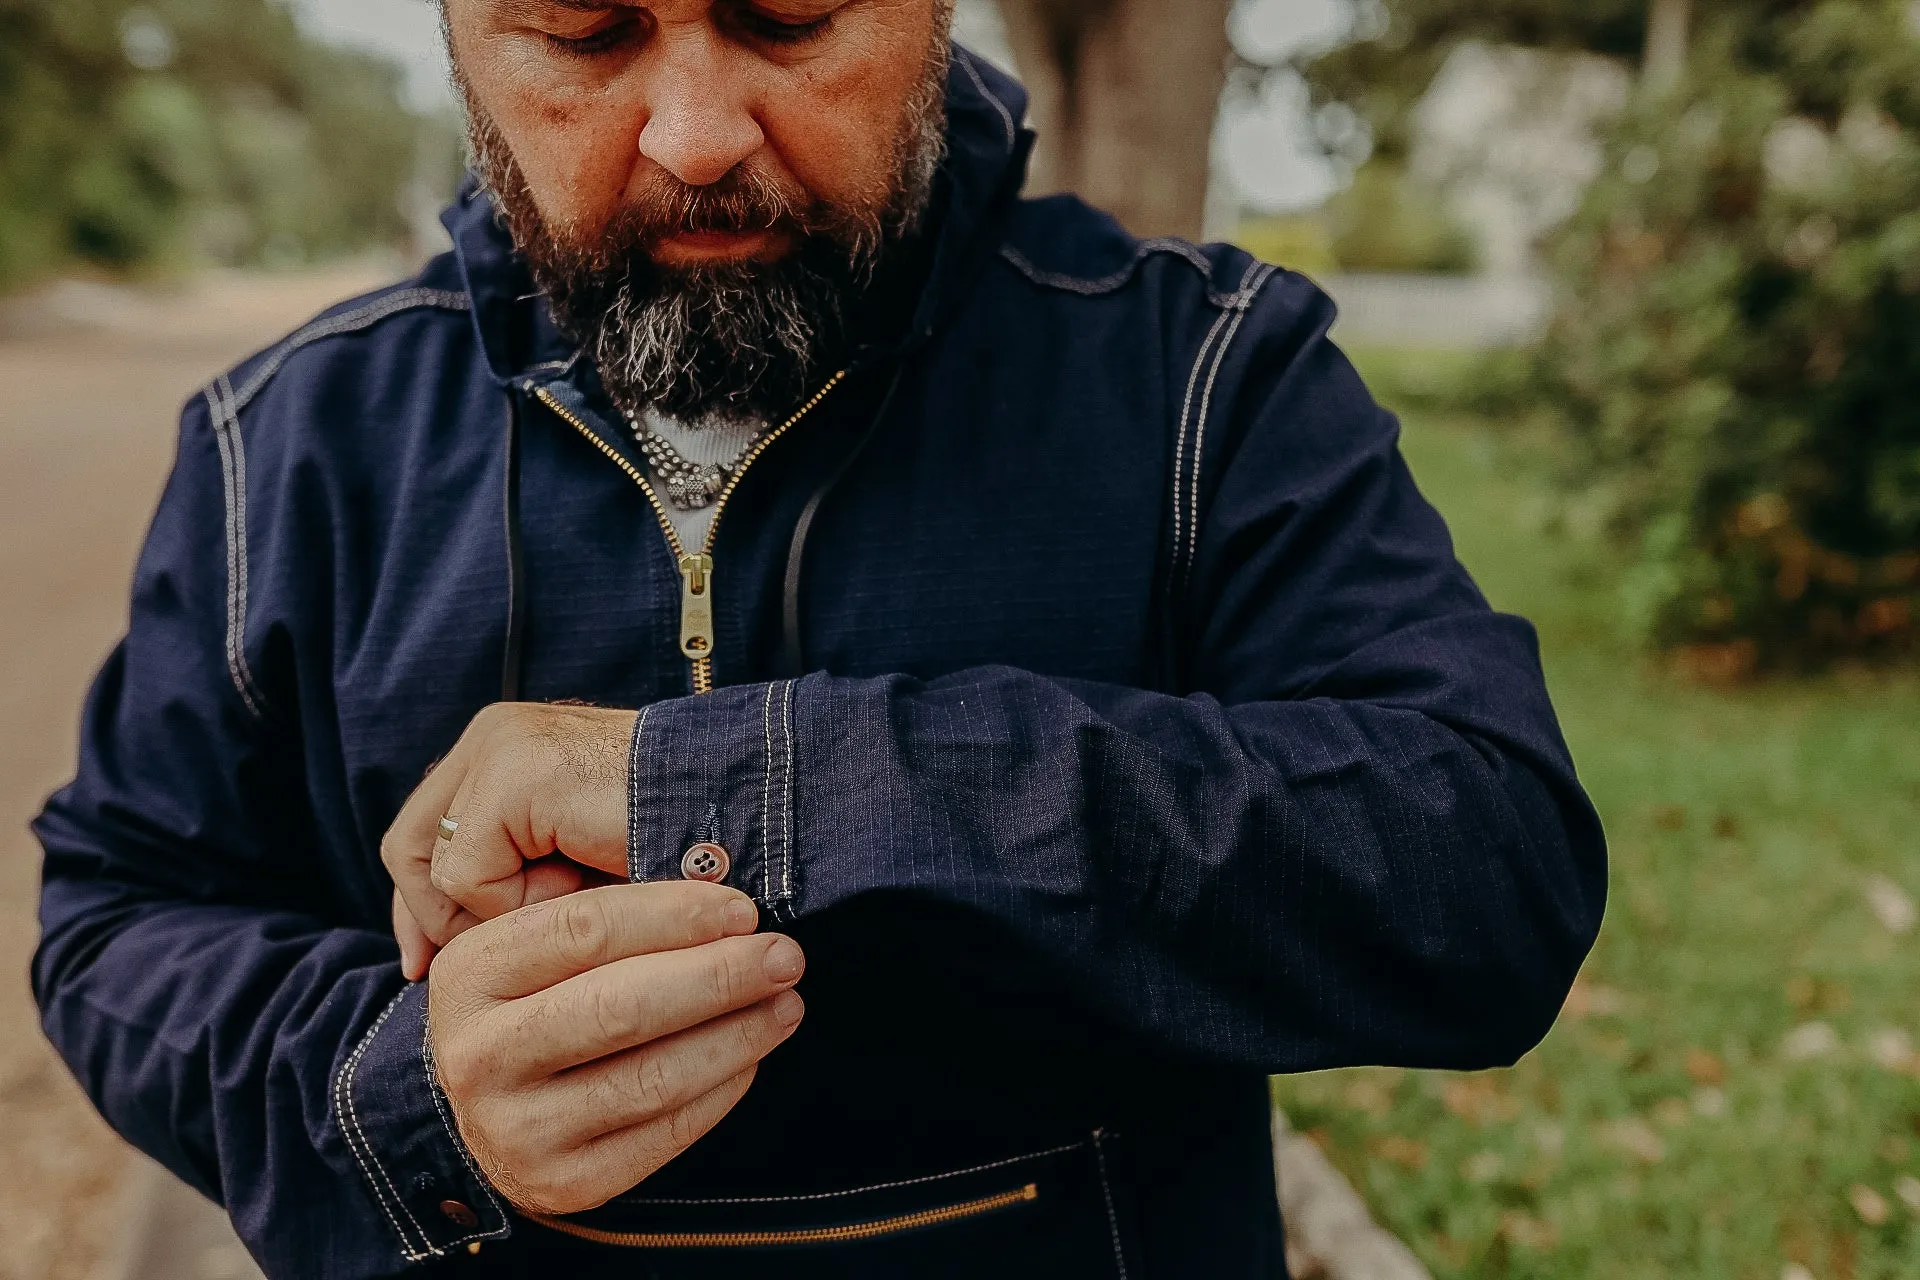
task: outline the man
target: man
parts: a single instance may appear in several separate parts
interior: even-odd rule
[[[1603,904],[1603,840],[1559,737],[1528,626],[1487,609],[1397,455],[1396,430],[1325,336],[1332,308],[1307,282],[1227,248],[1136,240],[1070,198],[1024,203],[1020,90],[950,41],[940,0],[445,0],[481,178],[447,217],[457,248],[408,284],[338,308],[216,382],[185,413],[178,462],[138,570],[131,626],[89,700],[78,775],[36,823],[48,857],[35,985],[50,1036],[116,1128],[225,1206],[269,1274],[362,1277],[436,1267],[473,1276],[1278,1276],[1284,1271],[1268,1144],[1266,1074],[1374,1062],[1470,1069],[1511,1062],[1544,1035],[1594,935]]]

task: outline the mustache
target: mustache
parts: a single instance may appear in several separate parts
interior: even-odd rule
[[[696,187],[665,175],[650,181],[620,215],[621,229],[636,240],[655,240],[679,234],[766,232],[786,224],[802,231],[811,230],[810,201],[756,168],[737,167],[715,183]]]

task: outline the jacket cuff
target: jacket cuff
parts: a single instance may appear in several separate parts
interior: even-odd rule
[[[333,1115],[369,1193],[398,1239],[401,1254],[409,1264],[442,1257],[483,1240],[505,1238],[510,1228],[507,1211],[459,1138],[448,1102],[436,1079],[426,1033],[427,988],[418,982],[401,990],[352,1052],[334,1081]]]
[[[708,694],[655,704],[642,710],[634,728],[629,773],[629,879],[642,882],[689,878],[683,861],[694,844],[715,843],[727,851],[729,868],[723,882],[752,895],[773,921],[790,921],[800,894],[794,815],[795,701],[804,681],[728,687]]]

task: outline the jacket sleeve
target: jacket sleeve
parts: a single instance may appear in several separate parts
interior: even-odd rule
[[[136,571],[129,632],[100,673],[85,708],[78,774],[34,823],[46,853],[34,987],[47,1034],[107,1120],[132,1143],[221,1204],[268,1275],[382,1276],[505,1230],[504,1214],[444,1120],[424,1052],[424,989],[403,982],[392,937],[325,870],[305,782],[292,696],[269,701],[245,659],[245,531],[235,527],[244,472],[237,425],[198,404],[186,413],[176,465]]]
[[[1531,627],[1492,612],[1454,556],[1445,524],[1420,495],[1398,451],[1398,432],[1311,315],[1257,342],[1226,427],[1217,422],[1195,537],[1175,554],[1186,697],[982,668],[934,680],[808,677],[652,706],[636,726],[632,871],[638,879],[677,875],[685,842],[707,828],[732,836],[736,881],[785,918],[804,920],[857,900],[888,894],[903,912],[916,900],[975,921],[969,972],[1113,1028],[1124,1046],[1280,1073],[1373,1063],[1472,1069],[1513,1062],[1546,1034],[1597,931],[1605,896],[1604,837],[1576,777],[1548,698]]]

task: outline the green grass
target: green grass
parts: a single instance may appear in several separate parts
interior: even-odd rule
[[[1572,1006],[1543,1046],[1513,1070],[1469,1076],[1376,1069],[1280,1079],[1275,1094],[1439,1277],[1687,1277],[1776,1280],[1795,1262],[1820,1280],[1920,1277],[1920,1216],[1896,1192],[1902,1175],[1920,1177],[1920,1059],[1897,1061],[1888,1032],[1920,1034],[1920,929],[1896,934],[1870,908],[1865,884],[1880,875],[1920,895],[1920,675],[1869,671],[1720,691],[1680,681],[1622,640],[1605,552],[1548,529],[1528,466],[1484,427],[1426,411],[1410,417],[1404,448],[1423,487],[1452,522],[1461,555],[1498,607],[1527,615],[1540,626],[1552,689],[1582,774],[1605,819],[1612,847],[1612,899],[1603,935]],[[1830,1052],[1797,1058],[1782,1043],[1814,1022],[1836,1033]]]

